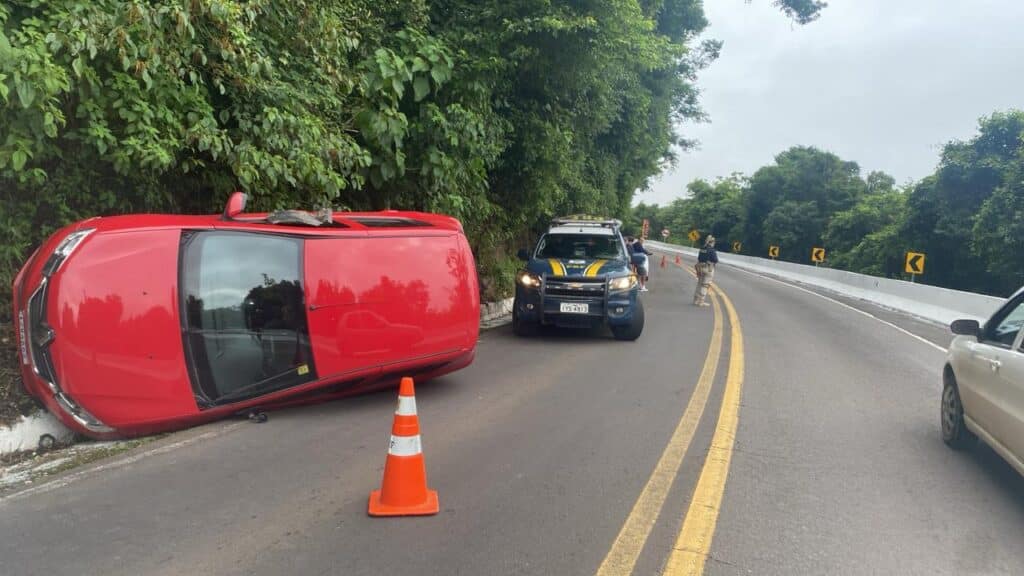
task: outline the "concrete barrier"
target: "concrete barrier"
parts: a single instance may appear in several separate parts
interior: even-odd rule
[[[799,283],[826,289],[842,295],[867,301],[883,307],[908,313],[923,319],[945,325],[959,318],[971,318],[984,322],[1006,300],[1001,298],[849,272],[749,256],[719,252],[719,259],[721,264],[785,279]],[[698,249],[648,241],[650,247],[669,253],[696,256]]]

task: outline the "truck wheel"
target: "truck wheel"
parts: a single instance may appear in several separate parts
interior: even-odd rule
[[[632,323],[627,326],[613,326],[612,331],[614,336],[617,340],[630,341],[636,341],[642,333],[645,324],[644,311],[642,300],[637,299],[636,304],[636,309],[634,310]]]
[[[537,325],[534,323],[530,323],[522,320],[519,315],[519,304],[516,300],[513,305],[513,315],[512,322],[514,334],[520,337],[529,337],[535,335],[537,330]]]

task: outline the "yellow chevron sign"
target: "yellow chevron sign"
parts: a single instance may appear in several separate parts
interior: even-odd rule
[[[905,273],[916,275],[923,274],[925,266],[925,253],[907,252],[905,259]]]

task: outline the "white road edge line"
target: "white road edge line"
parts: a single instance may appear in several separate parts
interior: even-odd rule
[[[731,269],[774,282],[799,290],[818,297],[855,312],[873,319],[921,342],[935,349],[944,353],[948,353],[947,349],[932,342],[897,325],[876,316],[870,313],[847,304],[822,294],[795,284],[777,279],[760,273],[752,272],[736,266],[731,265],[727,263],[723,263]]]
[[[830,297],[798,285],[775,278],[726,264],[730,268],[751,275],[787,286],[818,297],[855,312],[873,319],[881,323],[907,335],[943,353],[948,353],[947,349],[934,343],[895,324],[865,311]]]
[[[5,496],[0,496],[0,504],[10,501],[33,495],[46,493],[66,486],[80,479],[107,470],[127,466],[148,457],[170,452],[199,441],[217,437],[248,423],[243,421],[223,427],[163,446],[143,451],[133,455],[117,459],[110,462],[66,475],[24,490],[14,492]]]

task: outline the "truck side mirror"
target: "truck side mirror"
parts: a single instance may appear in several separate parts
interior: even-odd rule
[[[521,248],[517,253],[517,258],[523,261],[527,261],[530,259],[530,255],[528,250],[524,248]]]

